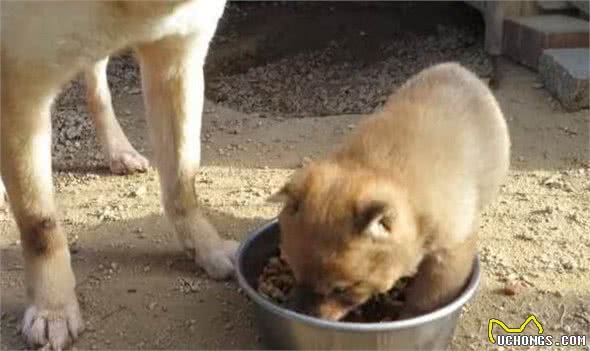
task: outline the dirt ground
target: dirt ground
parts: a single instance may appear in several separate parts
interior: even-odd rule
[[[324,155],[366,114],[377,107],[398,84],[427,64],[458,59],[485,77],[490,67],[482,50],[482,30],[479,16],[461,4],[397,4],[359,7],[325,5],[232,5],[227,11],[211,50],[207,68],[207,100],[203,117],[203,166],[198,180],[199,196],[206,212],[224,236],[239,239],[277,214],[278,208],[264,201],[304,159]],[[74,81],[54,105],[54,178],[60,212],[70,241],[78,291],[88,328],[75,346],[79,349],[256,349],[258,340],[248,301],[234,282],[212,282],[181,253],[170,228],[161,215],[156,171],[130,176],[109,175],[84,106],[82,85]],[[590,111],[566,113],[539,84],[537,74],[507,61],[501,61],[505,79],[496,94],[508,121],[513,145],[511,175],[497,202],[485,212],[481,233],[482,282],[478,294],[464,310],[451,348],[455,350],[503,349],[490,344],[487,338],[487,320],[497,317],[509,326],[518,326],[533,312],[549,335],[584,334],[590,346]],[[8,210],[0,210],[1,290],[1,349],[23,349],[16,327],[25,307],[21,257],[17,231]],[[152,154],[147,140],[136,66],[127,55],[112,60],[109,70],[115,109],[131,142],[148,158]],[[513,296],[507,296],[502,290],[508,282],[523,287]]]

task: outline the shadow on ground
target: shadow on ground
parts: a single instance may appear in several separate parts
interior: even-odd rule
[[[72,247],[72,260],[77,280],[77,289],[83,312],[88,328],[76,345],[78,349],[99,349],[120,348],[123,344],[134,348],[155,349],[235,349],[256,348],[256,337],[248,300],[239,292],[236,281],[218,282],[212,281],[182,253],[162,216],[155,214],[141,218],[113,222],[86,228],[75,228],[80,239]],[[16,319],[20,320],[25,305],[20,247],[13,246],[1,249],[2,277],[2,349],[22,349],[24,345],[16,334]],[[267,219],[257,218],[239,218],[220,212],[210,211],[209,215],[213,222],[225,236],[238,238],[244,236],[243,232],[236,232],[235,228],[254,228],[264,223]]]

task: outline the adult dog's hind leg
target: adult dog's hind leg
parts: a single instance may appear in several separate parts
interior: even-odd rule
[[[2,70],[2,88],[0,142],[0,166],[10,203],[20,234],[24,259],[24,266],[26,289],[29,306],[25,312],[21,331],[27,343],[31,346],[46,346],[56,349],[62,349],[84,329],[75,292],[75,278],[72,270],[66,236],[58,223],[51,174],[51,141],[50,106],[52,98],[38,77],[17,78],[9,76],[11,71],[3,65]]]
[[[118,174],[129,174],[146,171],[148,167],[148,160],[135,150],[124,133],[116,118],[112,105],[111,96],[107,80],[106,70],[109,58],[107,57],[96,63],[85,72],[85,76],[87,95],[87,100],[102,148],[105,156],[109,163],[111,172]]]
[[[5,188],[4,184],[2,180],[1,173],[0,176],[0,209],[4,207],[6,203],[7,197]]]
[[[200,162],[200,142],[201,120],[204,97],[204,84],[203,65],[210,37],[200,33],[188,36],[174,36],[163,39],[157,42],[144,45],[138,48],[141,66],[143,87],[149,128],[156,162],[159,172],[163,206],[167,217],[174,227],[182,245],[193,254],[197,264],[206,270],[211,277],[219,279],[229,277],[233,272],[233,260],[237,246],[236,242],[221,239],[215,229],[199,211],[195,189],[195,179]]]

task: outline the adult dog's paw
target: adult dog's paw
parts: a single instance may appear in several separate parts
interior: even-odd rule
[[[34,305],[29,306],[25,312],[21,328],[21,332],[28,346],[34,348],[41,348],[45,350],[62,350],[71,344],[79,335],[84,329],[84,323],[77,302],[74,297],[74,301],[67,304],[61,308],[57,309],[50,309]]]

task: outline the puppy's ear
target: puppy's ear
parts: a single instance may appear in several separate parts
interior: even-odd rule
[[[396,214],[394,208],[384,201],[373,200],[366,202],[362,202],[357,205],[355,213],[355,224],[357,231],[364,235],[368,236],[374,239],[379,240],[388,238],[391,233]]]
[[[278,203],[283,203],[283,209],[289,213],[294,214],[299,210],[300,197],[298,189],[293,182],[289,182],[282,187],[279,191],[267,198],[267,202]]]
[[[297,200],[300,196],[302,187],[303,179],[303,175],[301,171],[299,171],[292,175],[288,182],[281,187],[277,192],[269,196],[265,201],[272,203],[286,203]]]
[[[290,185],[291,184],[287,183],[278,191],[268,197],[267,197],[266,201],[272,203],[285,203],[287,202],[294,197],[295,194],[293,192],[291,188],[290,190]]]

